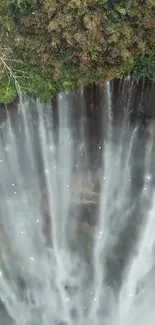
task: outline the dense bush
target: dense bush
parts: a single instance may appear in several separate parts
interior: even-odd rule
[[[141,78],[146,78],[151,80],[155,80],[155,47],[152,47],[147,55],[140,55],[135,58],[135,60],[133,68],[133,73],[136,79],[138,80]]]
[[[15,73],[15,79],[9,74],[9,70],[0,61],[0,69],[3,73],[1,78],[6,87],[8,94],[11,93],[12,82],[19,81],[20,91],[27,92],[35,96],[39,96],[42,100],[46,100],[57,93],[61,88],[69,90],[75,87],[79,87],[91,83],[99,83],[109,79],[117,78],[121,78],[128,72],[132,71],[136,77],[146,76],[153,79],[155,74],[154,62],[155,26],[155,0],[58,0],[1,0],[0,9],[0,22],[2,25],[0,37],[1,55],[5,55],[4,60]],[[5,81],[11,78],[11,84]],[[0,101],[3,98],[0,90]]]

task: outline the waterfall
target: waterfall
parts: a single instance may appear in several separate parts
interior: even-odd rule
[[[132,324],[153,325],[155,316],[154,304],[155,294],[154,284],[155,276],[155,260],[154,256],[155,242],[155,133],[153,121],[146,117],[142,106],[144,98],[144,88],[137,103],[134,81],[129,77],[119,84],[115,92],[115,82],[109,82],[97,91],[93,88],[68,95],[60,92],[55,103],[42,104],[37,100],[27,98],[23,99],[11,109],[7,109],[5,119],[0,126],[0,242],[0,322],[5,325],[71,325],[75,324],[84,325],[92,323],[98,325]]]

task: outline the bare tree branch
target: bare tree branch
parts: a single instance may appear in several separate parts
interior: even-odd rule
[[[6,62],[5,58],[1,56],[0,59],[1,64],[2,62],[3,69],[2,73],[4,73],[5,70],[8,73],[9,77],[9,82],[12,79],[14,82],[17,92],[21,97],[22,93],[22,92],[16,75],[11,68]]]

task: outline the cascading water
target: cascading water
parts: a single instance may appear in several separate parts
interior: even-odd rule
[[[1,122],[0,133],[0,260],[0,322],[4,325],[73,325],[86,325],[92,323],[98,325],[153,324],[155,317],[154,301],[155,297],[154,281],[155,277],[155,183],[154,179],[155,143],[155,133],[152,121],[145,127],[139,123],[134,123],[131,114],[131,102],[133,82],[131,81],[129,94],[120,116],[113,105],[113,83],[107,83],[102,93],[101,113],[99,117],[101,134],[93,143],[102,159],[94,160],[94,166],[91,161],[92,148],[91,144],[94,139],[90,137],[89,128],[91,122],[89,118],[83,91],[72,95],[59,94],[56,107],[27,99],[21,101],[17,110],[8,110],[6,121]],[[94,133],[99,126],[95,124]],[[94,110],[94,115],[98,113]]]

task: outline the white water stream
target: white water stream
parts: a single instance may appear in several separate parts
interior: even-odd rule
[[[102,161],[95,171],[91,170],[89,162],[90,157],[89,144],[92,140],[88,134],[88,124],[83,96],[83,92],[79,93],[79,102],[75,108],[70,96],[58,94],[58,124],[57,126],[51,105],[44,105],[27,99],[20,103],[18,110],[8,113],[6,121],[1,124],[0,131],[0,302],[0,324],[5,325],[87,325],[91,324],[100,325],[153,325],[155,317],[154,303],[155,299],[155,197],[155,133],[152,125],[148,125],[148,130],[141,130],[139,125],[131,126],[128,117],[128,107],[124,107],[124,118],[118,123],[114,123],[112,100],[112,88],[110,83],[105,87],[102,120],[103,136],[98,147],[98,152],[102,152]]]

